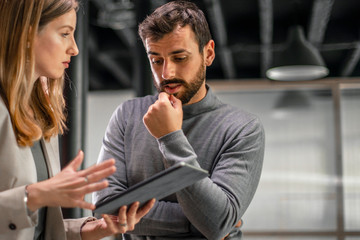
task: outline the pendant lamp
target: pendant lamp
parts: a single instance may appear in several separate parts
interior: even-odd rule
[[[269,79],[283,81],[293,81],[312,80],[324,77],[328,75],[329,71],[326,66],[317,48],[316,48],[309,42],[305,39],[304,32],[301,26],[297,25],[290,28],[289,31],[287,40],[286,47],[278,56],[274,56],[274,62],[273,66],[266,71],[266,75]]]

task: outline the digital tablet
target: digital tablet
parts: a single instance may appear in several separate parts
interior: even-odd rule
[[[151,177],[128,188],[127,190],[96,204],[96,209],[93,211],[96,215],[101,214],[108,214],[117,215],[120,207],[126,205],[130,205],[134,202],[139,201],[141,206],[149,200],[153,198],[159,200],[176,192],[208,176],[208,171],[185,163],[186,162],[181,162],[156,174]]]

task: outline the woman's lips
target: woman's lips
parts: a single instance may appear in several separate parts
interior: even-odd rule
[[[69,66],[69,62],[63,62],[63,64],[65,67],[66,68],[70,67]]]

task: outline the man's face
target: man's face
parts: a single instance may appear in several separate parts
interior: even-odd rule
[[[161,39],[155,42],[147,38],[145,46],[150,63],[153,76],[154,84],[159,92],[165,92],[173,95],[182,101],[183,104],[191,104],[200,101],[206,94],[205,80],[206,70],[206,57],[209,51],[204,50],[204,53],[200,53],[194,34],[189,26],[178,27],[171,33],[166,35]],[[213,51],[213,43],[212,41],[203,49],[211,48],[211,46]]]

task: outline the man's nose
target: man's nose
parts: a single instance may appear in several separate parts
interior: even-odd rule
[[[176,68],[175,64],[169,61],[165,61],[163,66],[162,77],[164,79],[173,79],[175,76]]]

